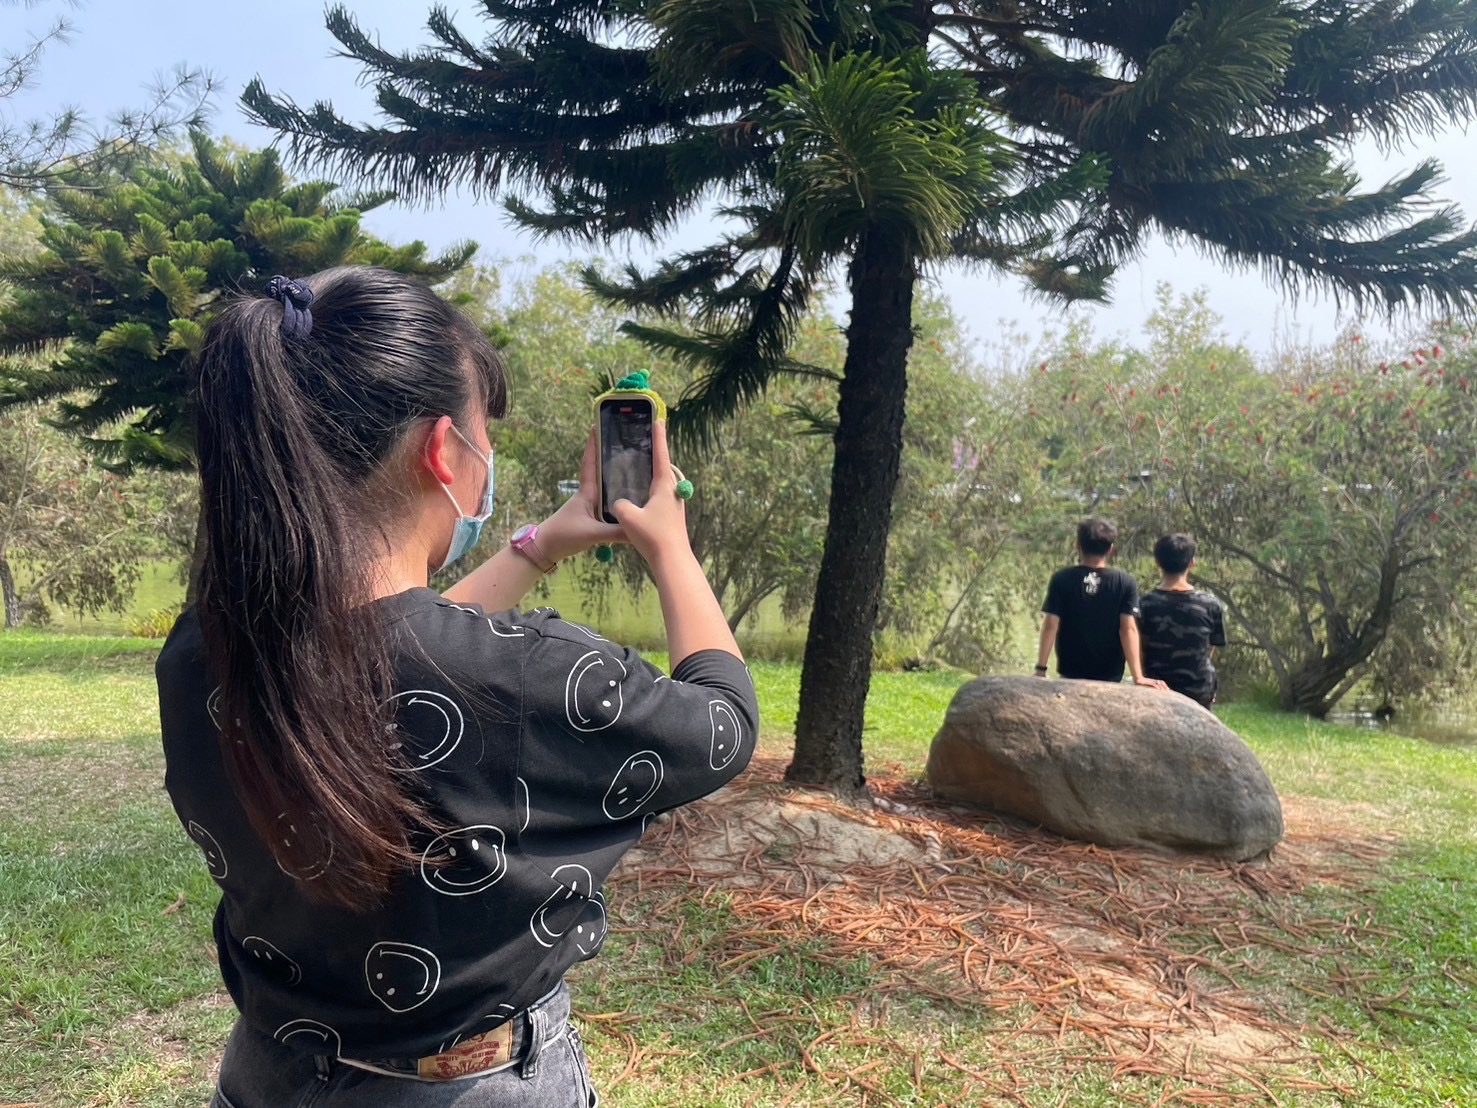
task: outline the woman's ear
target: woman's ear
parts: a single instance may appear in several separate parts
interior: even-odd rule
[[[455,475],[450,465],[450,453],[448,448],[453,422],[449,416],[443,416],[438,418],[425,434],[425,439],[420,452],[420,458],[427,472],[441,484],[449,486],[455,481]]]

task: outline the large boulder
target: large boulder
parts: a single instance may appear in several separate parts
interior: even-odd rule
[[[1280,801],[1263,767],[1242,740],[1206,709],[1178,694],[1119,684],[1026,677],[982,677],[959,689],[931,746],[926,775],[935,791],[946,798],[1023,817],[1066,836],[1109,846],[1135,845],[1202,852],[1242,860],[1264,856],[1284,835]]]

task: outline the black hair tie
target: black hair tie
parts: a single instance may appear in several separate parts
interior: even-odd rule
[[[281,301],[284,309],[282,324],[283,333],[287,338],[304,339],[311,331],[313,321],[310,306],[314,299],[314,292],[303,282],[278,275],[271,278],[266,287],[267,296]]]

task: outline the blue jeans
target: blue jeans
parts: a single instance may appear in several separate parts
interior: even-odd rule
[[[519,1063],[490,1074],[436,1083],[372,1073],[329,1058],[294,1053],[277,1041],[239,1021],[229,1037],[221,1067],[220,1081],[209,1108],[345,1108],[349,1106],[390,1108],[598,1108],[599,1099],[592,1086],[579,1032],[569,1020],[569,996],[564,984],[514,1019],[527,1022],[527,1047]]]

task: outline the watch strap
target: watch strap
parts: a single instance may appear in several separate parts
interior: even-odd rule
[[[551,573],[557,568],[558,563],[548,558],[536,542],[536,531],[522,538],[511,541],[510,546],[515,550],[529,559],[545,574]]]

